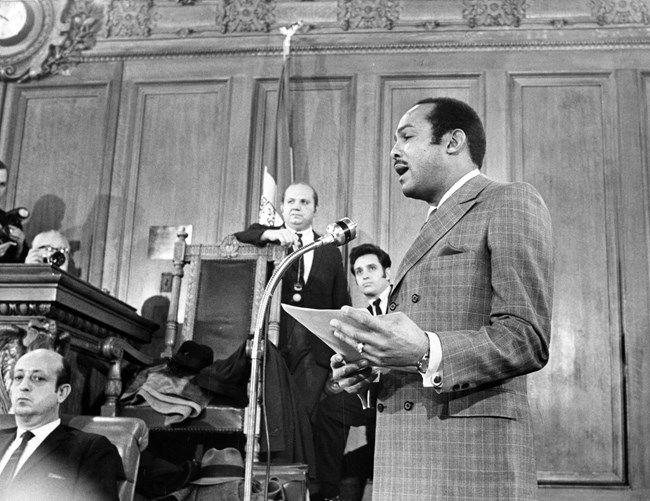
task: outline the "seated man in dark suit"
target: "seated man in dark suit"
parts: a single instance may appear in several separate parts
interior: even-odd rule
[[[87,433],[62,425],[59,416],[59,408],[71,392],[71,369],[69,363],[59,354],[51,350],[39,349],[25,354],[16,362],[11,389],[11,400],[16,419],[17,429],[0,430],[0,499],[16,501],[35,501],[39,500],[56,501],[115,501],[119,500],[117,481],[125,477],[121,459],[116,448],[103,436]]]

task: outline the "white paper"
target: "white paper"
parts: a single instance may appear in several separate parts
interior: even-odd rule
[[[362,355],[356,351],[354,347],[334,336],[333,329],[329,324],[332,319],[338,319],[347,323],[355,323],[352,319],[344,316],[340,309],[315,309],[298,307],[282,303],[282,307],[288,313],[318,337],[336,352],[342,354],[346,362],[351,362],[361,359]]]

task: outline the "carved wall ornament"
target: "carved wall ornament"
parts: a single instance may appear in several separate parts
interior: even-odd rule
[[[71,66],[76,64],[83,51],[93,48],[97,42],[97,35],[102,28],[104,13],[104,8],[93,0],[69,0],[62,14],[61,20],[68,26],[61,34],[64,38],[62,42],[56,45],[51,45],[42,67],[43,74],[68,74]]]
[[[269,32],[271,25],[275,22],[274,5],[270,0],[224,0],[221,6],[217,11],[216,24],[222,33],[245,32]]]
[[[111,0],[108,17],[106,25],[106,38],[117,37],[127,37],[131,38],[140,37],[150,37],[154,20],[152,14],[153,4],[153,0]]]
[[[463,18],[467,20],[469,27],[473,28],[481,26],[511,26],[518,27],[525,17],[526,5],[526,0],[463,0]]]
[[[399,18],[399,0],[338,0],[338,19],[340,27],[345,31],[357,29],[372,29],[383,28],[388,30],[392,29]]]
[[[590,0],[592,14],[596,19],[597,23],[601,26],[615,24],[634,24],[641,23],[646,25],[650,23],[650,14],[647,6],[644,0]]]

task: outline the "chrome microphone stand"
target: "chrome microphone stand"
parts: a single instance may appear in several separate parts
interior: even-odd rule
[[[252,501],[253,471],[255,448],[255,435],[256,429],[260,371],[262,352],[261,346],[272,297],[280,281],[287,270],[296,259],[320,246],[331,244],[340,246],[356,238],[356,232],[357,224],[345,217],[335,223],[329,225],[324,236],[305,246],[298,249],[284,258],[274,271],[265,288],[257,315],[252,344],[251,355],[251,366],[249,404],[249,408],[244,425],[244,432],[246,440],[245,457],[245,468],[244,501]]]

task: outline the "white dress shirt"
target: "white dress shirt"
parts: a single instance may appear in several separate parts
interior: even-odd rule
[[[304,283],[307,283],[310,271],[312,267],[314,256],[313,250],[308,252],[302,256],[304,265],[303,276]],[[298,231],[292,230],[295,234],[300,233],[303,246],[305,246],[314,242],[314,233],[311,226],[303,231]],[[294,250],[298,250],[295,247]]]
[[[28,442],[16,468],[16,474],[27,460],[47,437],[60,425],[62,419],[56,419],[56,420],[34,429],[30,430],[34,435]],[[22,441],[22,435],[26,430],[19,427],[18,426],[16,438],[10,445],[0,461],[0,471],[2,471],[9,460],[12,454],[19,446]]]

